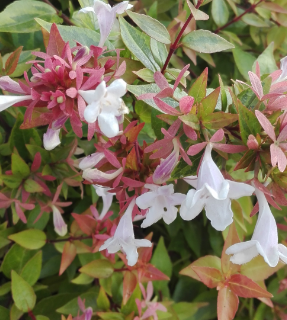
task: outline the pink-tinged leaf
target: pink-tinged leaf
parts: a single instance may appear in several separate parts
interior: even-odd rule
[[[279,210],[282,210],[273,199],[270,195],[266,194],[265,195],[266,199],[270,205],[271,205],[275,208]]]
[[[67,241],[64,246],[62,255],[60,268],[59,273],[59,275],[62,275],[64,272],[72,262],[76,256],[76,246],[71,242]]]
[[[221,259],[221,264],[222,272],[225,274],[235,273],[239,271],[241,266],[233,264],[230,260],[230,255],[227,255],[226,252],[227,248],[236,243],[239,243],[240,241],[236,228],[235,223],[232,223],[229,227],[228,235],[227,235],[222,252]]]
[[[33,172],[37,171],[40,167],[41,163],[41,156],[40,152],[37,152],[35,155],[33,162],[31,166],[31,171]]]
[[[272,185],[272,193],[276,202],[280,205],[285,206],[287,206],[287,199],[285,198],[285,194],[281,188],[275,183],[273,184]]]
[[[260,79],[260,67],[258,61],[256,61],[256,71],[255,71],[258,78]]]
[[[287,161],[285,153],[282,150],[282,149],[274,144],[273,143],[270,147],[271,159],[272,166],[275,167],[278,162],[278,168],[280,172],[284,172],[285,169],[287,165]]]
[[[164,133],[165,136],[171,135],[169,137],[171,138],[176,136],[177,133],[181,125],[181,123],[180,119],[177,119],[169,128],[167,132],[169,133],[167,135],[166,133],[163,132],[164,129],[165,130],[163,127],[162,130],[163,134]]]
[[[54,23],[53,23],[50,30],[50,35],[48,44],[47,49],[47,54],[51,56],[52,56],[56,55],[61,56],[65,46],[65,43],[60,34],[56,24]]]
[[[222,129],[220,129],[216,131],[212,137],[211,136],[210,142],[218,142],[223,140],[224,136],[224,130]]]
[[[16,212],[19,217],[23,223],[27,223],[27,220],[25,215],[18,202],[16,202],[15,205]]]
[[[271,298],[274,296],[273,295],[259,286],[259,285],[249,278],[243,275],[239,274],[235,274],[230,277],[228,284],[230,288],[234,293],[240,297],[247,298],[258,298],[260,297]]]
[[[180,153],[183,159],[188,165],[192,166],[192,163],[185,151],[181,145],[180,146]]]
[[[261,125],[269,137],[274,141],[276,141],[276,137],[275,133],[274,128],[271,124],[270,122],[260,111],[256,110],[255,113],[256,116]]]
[[[177,115],[181,115],[181,112],[178,111],[163,101],[156,97],[154,97],[154,101],[156,104],[160,109],[161,110],[165,113],[172,115],[179,116]]]
[[[116,71],[116,72],[114,76],[115,78],[119,78],[125,73],[126,69],[126,61],[123,61],[119,67]]]
[[[214,145],[214,149],[217,149],[223,152],[229,153],[231,154],[235,153],[239,153],[243,152],[247,150],[247,147],[242,145],[237,145],[221,144],[217,143],[215,144]]]
[[[197,274],[200,279],[200,281],[204,283],[208,288],[213,288],[217,287],[220,282],[224,280],[223,275],[222,277],[221,271],[215,268],[209,267],[196,266],[192,266],[192,270]]]
[[[233,320],[238,309],[239,301],[238,296],[231,291],[229,287],[223,287],[223,288],[219,290],[218,294],[217,303],[217,314],[218,320]]]
[[[86,215],[82,215],[74,213],[72,213],[72,215],[76,221],[80,228],[85,234],[89,236],[93,234],[95,231],[97,224],[97,223],[93,218],[92,216]]]
[[[17,48],[8,58],[5,64],[5,72],[7,75],[11,75],[15,70],[17,66],[23,47],[22,46],[18,48]]]
[[[281,96],[275,99],[275,98],[269,100],[267,107],[268,110],[277,110],[285,108],[287,104],[287,97],[283,96]]]
[[[221,271],[221,261],[219,257],[209,255],[207,256],[202,257],[195,261],[191,264],[180,271],[179,274],[188,276],[199,281],[201,281],[199,276],[198,275],[194,270],[193,267],[197,266],[202,267],[209,267],[217,269],[219,271]]]
[[[252,72],[249,71],[248,73],[252,87],[252,89],[260,101],[263,96],[263,89],[262,84],[260,79],[257,75]]]
[[[147,264],[149,265],[142,270],[143,272],[142,279],[141,277],[142,282],[152,281],[161,280],[165,280],[169,281],[167,280],[171,279],[162,272],[150,264]]]
[[[143,94],[137,97],[138,100],[147,100],[152,99],[158,94],[154,93],[145,93],[147,94]]]
[[[188,69],[190,65],[189,63],[188,65],[187,65],[182,69],[177,78],[174,85],[173,90],[174,92],[175,90],[179,84],[181,79],[184,75],[185,73]]]
[[[259,208],[259,203],[257,202],[253,208],[250,214],[250,217],[253,217],[257,212],[258,214]]]
[[[154,73],[154,79],[159,88],[162,90],[166,88],[169,88],[169,85],[167,80],[164,76],[160,71],[158,71]]]
[[[127,177],[122,177],[121,179],[127,186],[136,188],[137,187],[143,187],[145,183],[140,181],[137,181]]]
[[[197,135],[196,131],[192,128],[183,123],[183,128],[184,132],[188,138],[189,138],[194,141],[198,140],[197,139]]]
[[[125,305],[129,299],[136,287],[137,283],[137,278],[133,272],[127,271],[124,273],[123,286],[123,305]]]
[[[166,88],[162,90],[157,94],[156,93],[156,97],[162,99],[160,98],[172,97],[174,92],[172,88],[168,87],[169,88]]]
[[[104,149],[104,153],[106,157],[106,158],[113,166],[117,168],[121,168],[121,165],[117,158],[113,153],[113,152],[110,151],[106,149]]]
[[[191,156],[193,156],[197,154],[205,148],[207,144],[207,142],[203,142],[193,145],[188,149],[187,154]]]
[[[180,99],[179,104],[180,109],[182,113],[186,114],[190,112],[194,102],[194,98],[190,96],[184,96],[184,97]]]

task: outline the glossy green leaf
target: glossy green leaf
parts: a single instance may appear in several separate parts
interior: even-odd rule
[[[41,29],[42,28],[38,25],[34,18],[39,18],[51,22],[55,22],[60,23],[62,20],[57,14],[55,9],[49,5],[39,1],[24,0],[20,1],[15,1],[8,5],[5,10],[0,13],[0,32],[9,32],[24,33],[33,32]]]
[[[19,154],[14,153],[12,155],[12,173],[15,175],[17,175],[23,178],[27,177],[30,173],[30,169],[26,162],[18,155]]]
[[[0,306],[0,319],[3,320],[10,320],[10,316],[9,309],[6,308],[2,306]]]
[[[43,192],[44,190],[44,189],[40,184],[35,181],[31,179],[27,179],[24,184],[24,188],[28,193]]]
[[[182,44],[187,47],[201,53],[212,53],[234,48],[234,45],[229,42],[223,38],[207,30],[197,30],[191,32],[185,36],[184,36],[182,40]]]
[[[236,47],[236,48],[232,50],[233,56],[237,67],[242,76],[247,80],[249,80],[248,72],[252,70],[252,67],[256,59],[253,55],[249,53],[244,51],[238,47]]]
[[[24,266],[21,271],[20,275],[26,282],[32,286],[36,283],[39,278],[41,272],[42,264],[42,251],[40,251],[34,255]]]
[[[111,276],[113,272],[113,268],[112,264],[109,260],[99,259],[100,260],[95,260],[82,267],[79,271],[94,278],[107,278]]]
[[[243,21],[247,24],[252,26],[260,28],[261,27],[269,27],[269,24],[266,22],[261,18],[257,15],[253,13],[247,13],[242,17],[242,21]]]
[[[31,286],[21,277],[14,271],[12,270],[11,274],[12,282],[12,296],[16,306],[18,309],[24,312],[28,312],[29,310],[33,310],[36,303],[36,296]]]
[[[121,36],[127,48],[136,56],[138,60],[142,62],[145,67],[155,72],[160,69],[153,56],[150,47],[150,37],[130,25],[124,18],[121,17],[119,18],[121,30]]]
[[[136,13],[132,11],[128,10],[127,13],[134,22],[138,25],[141,30],[151,37],[160,42],[166,44],[170,44],[170,36],[168,31],[164,25],[162,24],[157,20],[152,18],[152,17],[145,15]]]
[[[156,62],[161,68],[163,67],[168,55],[167,49],[165,44],[159,42],[152,38],[151,37],[150,44],[151,50],[154,58]]]
[[[13,241],[25,248],[28,249],[32,250],[39,249],[45,245],[46,243],[46,235],[43,231],[36,229],[28,229],[15,234],[9,236],[8,238]]]
[[[274,44],[273,42],[262,52],[264,53],[260,54],[256,61],[254,63],[252,67],[252,71],[255,72],[256,66],[256,62],[258,62],[260,67],[260,73],[261,75],[266,74],[272,73],[272,72],[277,70],[278,69],[275,61],[273,52],[274,50]]]
[[[194,97],[194,102],[197,103],[201,102],[201,100],[206,96],[206,92],[208,73],[208,68],[205,68],[205,69],[201,74],[195,81],[190,89],[188,93],[188,95]]]
[[[153,78],[154,72],[149,69],[145,68],[137,71],[134,71],[135,74],[140,78],[146,82],[154,82],[154,76]]]
[[[217,26],[221,26],[225,25],[228,21],[229,17],[229,12],[228,7],[225,1],[226,0],[213,0],[212,3],[212,7],[211,11],[212,13],[212,17]]]

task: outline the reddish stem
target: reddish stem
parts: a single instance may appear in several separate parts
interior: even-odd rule
[[[178,35],[173,44],[171,44],[169,52],[167,58],[163,67],[161,71],[162,75],[163,74],[167,67],[170,60],[172,56],[172,55],[178,47],[178,44],[185,30],[193,17],[193,14],[191,13]],[[196,4],[196,9],[198,9],[202,3],[204,1],[198,1],[197,6]]]
[[[28,311],[28,314],[32,320],[36,320],[36,318],[32,311]]]
[[[240,20],[243,16],[249,12],[253,11],[256,6],[257,6],[262,2],[266,0],[261,0],[255,4],[252,5],[245,11],[240,15],[235,17],[230,21],[221,27],[218,28],[213,32],[217,34],[220,31],[226,28],[232,24]]]
[[[59,239],[51,240],[48,239],[47,238],[46,243],[54,243],[68,241],[82,240],[87,239],[91,239],[94,237],[90,236],[86,236],[76,237],[71,236],[71,237],[63,239]]]

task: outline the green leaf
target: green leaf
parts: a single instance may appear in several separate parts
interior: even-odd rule
[[[97,45],[98,44],[100,40],[100,36],[97,32],[90,29],[75,27],[77,26],[67,26],[57,25],[58,31],[59,29],[60,34],[64,41],[69,41],[71,47],[72,47],[76,46],[76,42],[78,42],[85,46]],[[52,24],[45,21],[41,19],[35,18],[36,22],[46,30],[50,33],[50,31]],[[105,44],[108,48],[110,50],[114,49],[113,45],[108,41],[106,41]]]
[[[12,270],[11,274],[12,282],[12,296],[16,306],[18,309],[24,312],[28,312],[29,310],[33,310],[36,302],[36,296],[31,286],[24,280],[14,271]]]
[[[24,187],[25,191],[29,193],[42,192],[44,191],[44,188],[39,184],[35,181],[31,179],[27,179],[24,184]]]
[[[28,249],[32,250],[39,249],[45,245],[46,243],[46,235],[43,231],[36,229],[28,229],[15,234],[9,236],[8,238],[13,241],[25,248]]]
[[[32,286],[36,283],[40,276],[42,265],[42,251],[40,251],[34,255],[24,266],[21,271],[20,275],[28,284]]]
[[[165,44],[159,42],[152,38],[151,37],[150,44],[151,50],[154,58],[156,62],[161,68],[163,67],[168,55],[167,49]]]
[[[194,129],[195,130],[200,130],[199,120],[197,116],[198,115],[192,114],[187,114],[185,115],[179,116],[179,119],[188,126]]]
[[[224,25],[228,22],[229,16],[229,11],[226,3],[225,0],[213,0],[212,3],[212,7],[211,11],[212,13],[212,17],[217,26],[219,26],[219,27]]]
[[[135,102],[135,110],[137,114],[143,122],[147,123],[151,123],[151,112],[152,110],[150,106],[143,101],[139,100]]]
[[[257,15],[253,13],[249,13],[247,14],[246,14],[241,18],[243,22],[244,22],[249,25],[260,28],[261,27],[268,27],[271,25],[262,19]]]
[[[5,283],[1,286],[0,287],[0,296],[4,296],[5,295],[11,291],[11,283],[10,281]]]
[[[154,79],[154,72],[149,69],[145,68],[137,71],[133,71],[133,73],[134,73],[140,78],[146,82],[155,82]]]
[[[78,315],[79,308],[78,303],[78,297],[73,299],[55,311],[61,314],[67,315],[71,314],[74,318],[75,317]],[[96,292],[87,292],[85,293],[80,295],[81,300],[85,300],[85,303],[86,307],[91,307],[95,312],[97,309],[97,305],[96,300],[97,294],[94,293]]]
[[[50,320],[48,317],[40,315],[38,315],[37,317],[36,315],[36,320]]]
[[[123,18],[119,17],[121,32],[121,36],[123,41],[128,49],[143,63],[145,67],[155,72],[160,69],[153,56],[150,47],[150,37],[133,27]]]
[[[249,80],[248,72],[251,70],[254,63],[256,59],[253,55],[240,49],[241,48],[237,47],[236,48],[232,50],[234,60],[239,71],[243,77],[247,80]]]
[[[229,42],[223,38],[207,30],[195,30],[184,36],[182,40],[182,44],[187,47],[201,53],[212,53],[234,48],[234,45]]]
[[[0,319],[3,320],[10,320],[10,315],[9,310],[5,308],[2,306],[0,306]]]
[[[220,89],[221,99],[221,109],[224,113],[225,112],[228,105],[228,102],[226,90],[223,82],[220,75],[219,76]]]
[[[10,311],[10,320],[18,320],[22,317],[23,313],[23,312],[18,309],[15,304],[16,303],[14,303],[11,308]]]
[[[3,273],[6,277],[10,279],[11,274],[11,270],[15,270],[18,273],[20,273],[24,265],[32,258],[35,253],[32,251],[23,248],[17,244],[14,244],[5,256],[1,267]]]
[[[256,61],[254,63],[252,67],[252,71],[255,72],[256,68],[256,62],[258,62],[260,67],[260,73],[261,75],[265,74],[269,74],[273,72],[274,71],[278,70],[274,57],[273,50],[274,52],[274,44],[273,42],[262,52],[264,53],[260,54]]]
[[[22,46],[18,48],[15,51],[10,54],[6,61],[5,66],[5,71],[6,75],[11,75],[15,70],[17,66],[23,47]]]
[[[24,178],[30,175],[30,169],[28,165],[26,163],[18,154],[14,153],[12,155],[12,172],[15,176],[19,176],[23,178]]]
[[[201,74],[196,80],[193,84],[188,93],[188,95],[194,97],[194,102],[197,103],[201,102],[201,100],[206,96],[206,92],[208,73],[208,68],[205,68],[205,69]]]
[[[161,237],[157,245],[151,260],[151,264],[153,265],[169,277],[171,277],[172,273],[172,262],[171,262],[169,254],[165,246],[164,239],[165,238]]]
[[[99,309],[102,310],[106,311],[110,309],[110,302],[103,287],[100,287],[100,291],[98,296],[97,299],[97,304]]]
[[[164,136],[162,132],[161,133],[161,128],[169,129],[167,128],[169,127],[167,123],[157,117],[157,115],[159,115],[163,113],[155,109],[152,109],[151,116],[151,123],[152,129],[153,129],[156,136],[159,140],[164,138]]]
[[[21,1],[15,1],[6,7],[5,10],[0,13],[0,32],[4,32],[27,33],[36,31],[42,28],[35,22],[35,18],[40,18],[47,21],[52,22],[56,22],[61,23],[62,19],[58,17],[55,9],[49,5],[45,3],[38,1],[23,0]]]
[[[113,269],[112,263],[108,260],[100,259],[99,260],[95,260],[91,262],[79,269],[79,271],[90,276],[94,278],[107,278],[111,276],[114,270]]]
[[[134,22],[138,25],[140,29],[152,38],[153,38],[158,41],[165,44],[170,44],[171,42],[169,33],[165,26],[162,24],[157,20],[152,18],[152,17],[145,15],[136,13],[132,11],[128,10],[127,13]]]
[[[15,70],[11,75],[12,78],[17,77],[19,77],[23,75],[25,71],[29,70],[31,66],[31,64],[27,64],[27,62],[32,60],[36,57],[32,54],[32,51],[25,51],[22,51],[20,55],[19,60],[17,66]],[[37,51],[40,49],[35,49],[33,51]]]
[[[236,114],[227,113],[222,112],[218,112],[207,115],[204,119],[202,123],[208,129],[213,129],[215,130],[220,129],[238,120],[238,115]]]
[[[202,105],[202,107],[200,110],[200,115],[204,118],[208,115],[214,112],[215,108],[217,104],[218,99],[220,92],[220,87],[219,87],[216,89],[201,101]]]
[[[261,126],[254,113],[246,108],[239,100],[238,103],[238,113],[240,129],[240,133],[242,138],[242,140],[246,145],[248,138],[249,135],[252,134],[256,137],[256,134],[261,132]]]
[[[2,175],[0,176],[5,185],[12,189],[15,189],[19,187],[22,181],[22,178],[18,176],[8,175]]]
[[[121,314],[116,312],[99,312],[98,315],[99,315],[101,319],[106,320],[123,320],[125,319],[124,315]]]

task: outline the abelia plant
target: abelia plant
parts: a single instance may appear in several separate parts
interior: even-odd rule
[[[75,2],[60,0],[62,8],[58,9],[48,0],[40,1],[20,0],[8,5],[0,15],[0,144],[0,248],[2,276],[0,286],[0,319],[7,320],[106,320],[179,320],[286,319],[287,275],[286,206],[287,178],[287,90],[286,3],[279,1],[237,2],[220,0],[204,1],[120,1],[116,3],[99,0]]]

